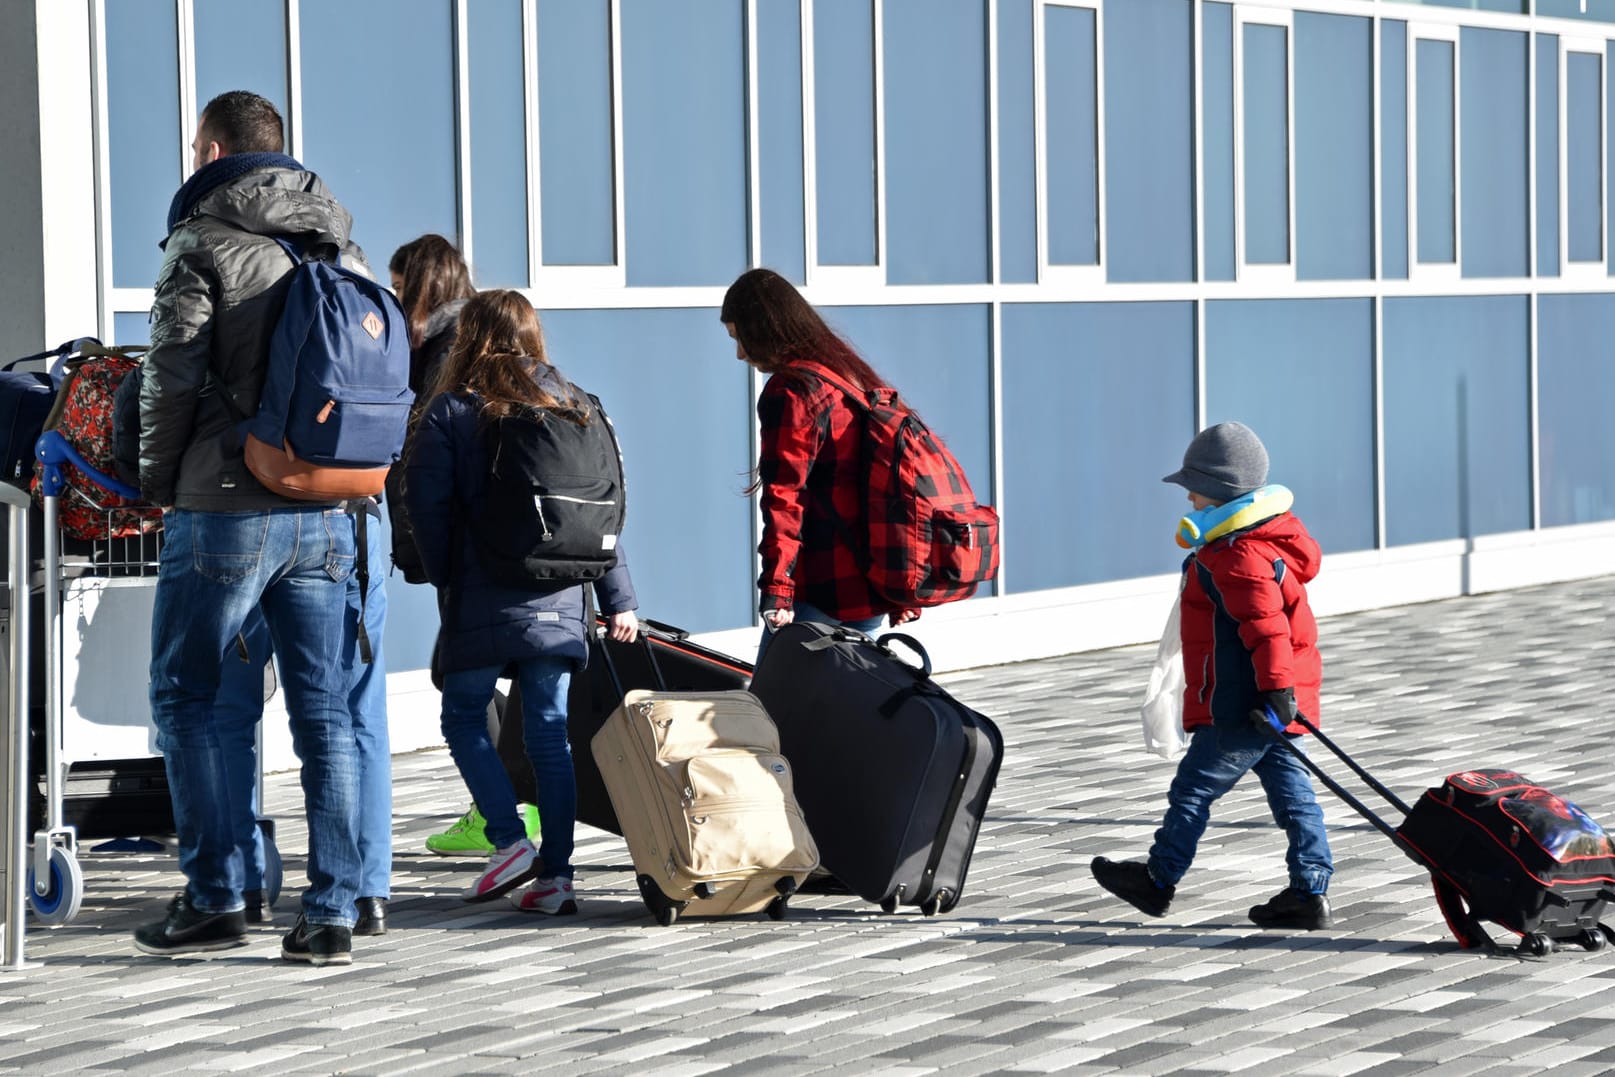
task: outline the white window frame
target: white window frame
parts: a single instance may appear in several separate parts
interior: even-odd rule
[[[1461,281],[1463,260],[1462,174],[1461,25],[1455,24],[1409,23],[1406,30],[1407,182],[1408,279],[1423,284]],[[1418,192],[1418,43],[1422,40],[1440,41],[1451,44],[1453,60],[1451,99],[1453,103],[1453,260],[1449,262],[1428,262],[1419,259]]]
[[[608,19],[612,136],[613,227],[613,263],[597,265],[546,264],[543,260],[543,209],[541,183],[541,162],[537,0],[522,0],[523,46],[527,155],[529,288],[550,306],[575,305],[567,296],[626,288],[626,249],[621,46],[622,31],[620,0],[609,0]]]
[[[1565,280],[1607,284],[1606,264],[1608,256],[1607,220],[1608,147],[1606,106],[1609,74],[1606,39],[1559,36],[1558,105],[1558,172],[1560,277]],[[1598,59],[1600,75],[1599,92],[1597,101],[1599,141],[1599,257],[1595,260],[1572,260],[1570,253],[1570,206],[1569,202],[1568,67],[1571,53],[1592,54]]]
[[[882,0],[870,0],[872,25],[875,190],[874,188],[875,262],[868,265],[820,264],[818,253],[817,126],[815,83],[814,0],[800,0],[803,137],[804,244],[806,284],[815,290],[817,302],[836,302],[832,294],[842,292],[852,301],[872,288],[884,288],[887,271],[885,126],[884,105],[884,24]]]
[[[1076,288],[1105,284],[1107,233],[1105,222],[1106,198],[1105,171],[1105,127],[1103,7],[1099,0],[1036,0],[1033,11],[1033,62],[1035,149],[1035,198],[1037,258],[1037,279],[1042,284]],[[1048,134],[1046,11],[1050,6],[1093,11],[1095,28],[1094,49],[1095,104],[1096,265],[1053,263],[1050,259],[1049,225]]]
[[[1293,14],[1292,10],[1236,5],[1233,12],[1234,212],[1235,268],[1237,282],[1268,286],[1294,283],[1296,274],[1295,105],[1295,56]],[[1244,98],[1244,29],[1251,25],[1275,27],[1285,30],[1286,98],[1286,174],[1287,208],[1286,260],[1282,263],[1250,263],[1246,246],[1246,166],[1244,154],[1245,115]]]

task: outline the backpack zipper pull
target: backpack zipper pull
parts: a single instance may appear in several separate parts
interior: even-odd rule
[[[329,399],[316,415],[316,422],[322,424],[326,422],[335,406],[336,402]]]

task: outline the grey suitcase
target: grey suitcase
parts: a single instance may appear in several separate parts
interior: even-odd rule
[[[755,671],[751,690],[761,699],[780,730],[781,750],[796,772],[796,794],[819,848],[823,868],[855,893],[891,913],[900,905],[918,906],[927,916],[952,909],[961,898],[975,841],[1002,761],[1003,738],[992,720],[957,701],[930,678],[930,662],[921,645],[909,636],[888,633],[877,641],[850,629],[795,621],[781,628]],[[921,658],[918,668],[898,658],[890,646],[898,641]]]

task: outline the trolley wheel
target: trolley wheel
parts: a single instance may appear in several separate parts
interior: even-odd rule
[[[658,925],[666,927],[674,924],[686,903],[672,900],[665,895],[652,877],[645,875],[636,875],[636,883],[644,902]]]
[[[73,853],[59,846],[53,846],[49,853],[47,889],[41,894],[32,866],[28,872],[27,884],[31,907],[37,921],[47,926],[60,926],[73,920],[79,911],[84,887],[82,871]]]
[[[283,861],[274,837],[274,825],[272,820],[260,819],[257,824],[260,830],[264,859],[262,886],[266,908],[273,908],[280,895],[283,883]]]
[[[770,901],[765,908],[765,913],[771,920],[780,921],[786,919],[788,912],[788,895],[782,895]]]
[[[717,889],[715,885],[709,882],[702,882],[694,885],[692,889],[697,898],[704,899],[709,899],[716,895]]]
[[[1577,936],[1577,941],[1586,951],[1595,952],[1601,950],[1607,945],[1607,938],[1601,929],[1585,929]]]
[[[1606,924],[1600,923],[1597,928],[1603,935],[1610,944],[1615,944],[1615,927]]]
[[[1520,949],[1531,956],[1544,957],[1554,953],[1554,943],[1549,936],[1541,932],[1533,932],[1524,936],[1520,945]]]
[[[943,900],[943,895],[939,894],[931,897],[920,905],[920,910],[924,916],[929,917],[936,916],[941,909]]]
[[[885,899],[880,903],[880,907],[883,913],[889,914],[895,914],[898,908],[898,899],[895,895]]]

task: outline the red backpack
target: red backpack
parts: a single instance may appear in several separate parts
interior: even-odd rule
[[[113,491],[108,484],[117,484],[113,430],[113,402],[117,388],[138,365],[146,346],[111,348],[89,342],[77,357],[67,359],[65,376],[43,431],[57,431],[96,474],[90,474],[71,462],[59,464],[65,484],[59,496],[58,525],[65,534],[75,539],[94,541],[133,536],[161,527],[158,514],[138,500]],[[36,502],[42,502],[43,463],[36,460],[31,488]]]
[[[961,466],[939,437],[899,400],[896,391],[882,386],[861,394],[820,367],[813,373],[840,391],[864,414],[865,512],[865,541],[848,543],[863,559],[866,580],[877,594],[901,608],[930,607],[972,596],[979,584],[992,579],[999,569],[1001,524],[994,508],[978,503]]]

